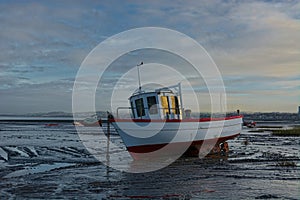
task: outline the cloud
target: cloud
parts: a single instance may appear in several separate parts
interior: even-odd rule
[[[70,110],[70,105],[66,101],[70,96],[63,97],[64,92],[70,90],[72,82],[62,83],[61,80],[73,80],[81,63],[88,53],[100,42],[112,35],[132,28],[148,26],[159,26],[174,29],[184,33],[192,37],[202,44],[217,64],[225,80],[225,86],[230,95],[247,97],[256,103],[267,105],[274,99],[263,94],[273,94],[278,100],[284,98],[285,104],[280,103],[277,109],[282,110],[293,111],[293,107],[299,103],[299,76],[300,54],[300,1],[228,1],[214,0],[192,1],[185,2],[177,0],[170,1],[149,1],[145,2],[135,1],[126,2],[122,1],[91,1],[87,2],[77,1],[68,2],[60,1],[41,1],[18,2],[3,1],[0,5],[0,19],[1,23],[0,40],[0,88],[1,100],[4,94],[6,101],[0,101],[0,113],[5,111],[14,110],[13,103],[20,104],[24,102],[32,105],[31,109],[38,111],[43,108],[58,110],[63,105]],[[228,98],[233,100],[231,104],[240,104],[248,100],[243,98]],[[40,104],[29,98],[37,98],[41,93],[46,100]],[[58,87],[58,91],[63,93],[55,95],[53,86]],[[198,90],[204,92],[205,88],[199,85]],[[49,101],[54,97],[57,103],[53,104]],[[118,74],[118,70],[114,69],[112,75]],[[137,59],[132,61],[125,64],[137,63]],[[163,61],[159,56],[153,54],[157,59]],[[255,103],[248,107],[256,108]]]
[[[288,15],[280,11],[276,6],[271,3],[261,2],[250,2],[241,4],[233,9],[231,14],[228,16],[234,24],[240,25],[243,29],[232,29],[233,33],[237,36],[224,38],[224,41],[219,44],[221,48],[215,47],[211,53],[213,57],[219,65],[225,75],[232,73],[236,74],[242,72],[254,75],[259,73],[272,76],[289,76],[299,72],[297,67],[300,62],[300,38],[299,34],[300,28],[299,20],[292,18]]]
[[[71,108],[71,104],[73,80],[61,80],[53,81],[41,84],[33,84],[25,80],[23,83],[19,83],[22,79],[21,77],[17,80],[11,80],[12,84],[18,81],[18,86],[5,88],[0,88],[0,94],[1,98],[0,109],[1,113],[9,113],[20,114],[36,112],[49,112],[55,110],[70,112]],[[6,83],[9,83],[9,80],[5,80]],[[1,80],[0,83],[2,85]]]

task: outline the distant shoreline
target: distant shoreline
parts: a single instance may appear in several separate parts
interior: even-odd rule
[[[51,112],[47,113],[31,113],[22,115],[6,114],[0,114],[0,121],[74,121],[73,115],[72,113],[58,112]],[[241,112],[240,114],[244,116],[245,121],[253,121],[266,123],[287,122],[300,122],[300,116],[296,113],[271,112]],[[76,120],[80,119],[84,119],[93,115],[95,115],[95,112],[84,112],[75,114]],[[192,115],[193,118],[198,118],[200,115],[200,118],[206,117],[210,117],[210,113],[202,112],[204,113],[193,112]],[[99,118],[107,118],[107,113],[103,111],[97,111],[96,114]],[[226,115],[230,116],[231,115],[236,115],[236,112],[228,112]]]
[[[72,122],[74,121],[73,117],[8,117],[0,116],[0,122]]]

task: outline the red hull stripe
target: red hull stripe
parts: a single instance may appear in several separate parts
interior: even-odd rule
[[[152,122],[204,122],[215,121],[230,120],[244,117],[240,115],[238,116],[233,116],[222,118],[206,118],[188,119],[154,119],[110,119],[110,122],[149,122],[147,123]]]
[[[155,151],[160,149],[167,145],[172,145],[172,147],[177,148],[181,146],[182,145],[186,146],[186,142],[178,142],[176,143],[155,144],[138,146],[127,147],[127,149],[129,152],[136,153],[147,153]],[[220,143],[230,139],[232,139],[241,134],[239,133],[234,135],[219,138],[217,139],[211,139],[205,140],[205,142],[218,143]],[[196,146],[200,147],[203,144],[204,140],[201,140],[197,141],[193,141],[191,145],[189,146]]]

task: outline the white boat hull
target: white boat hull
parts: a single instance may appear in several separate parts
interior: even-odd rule
[[[153,152],[163,148],[166,146],[172,147],[169,150],[173,151],[177,149],[182,150],[182,148],[186,148],[195,147],[198,151],[204,142],[218,144],[235,137],[241,133],[242,123],[242,116],[236,116],[234,117],[230,117],[223,119],[204,119],[170,120],[166,121],[160,120],[138,120],[130,121],[132,120],[115,119],[111,121],[114,127],[121,137],[129,152],[137,158],[137,154],[141,154]]]

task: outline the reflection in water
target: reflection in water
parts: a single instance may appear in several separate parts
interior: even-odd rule
[[[65,163],[55,163],[51,164],[42,164],[34,166],[26,167],[23,169],[15,171],[4,176],[3,178],[10,178],[23,176],[33,174],[45,172],[65,167],[75,166],[75,164]]]
[[[106,173],[107,179],[109,182],[109,174],[110,158],[110,149],[109,151],[110,147],[110,123],[108,119],[107,124],[107,132],[106,137],[107,135],[107,140],[106,147],[107,145],[106,152]]]

